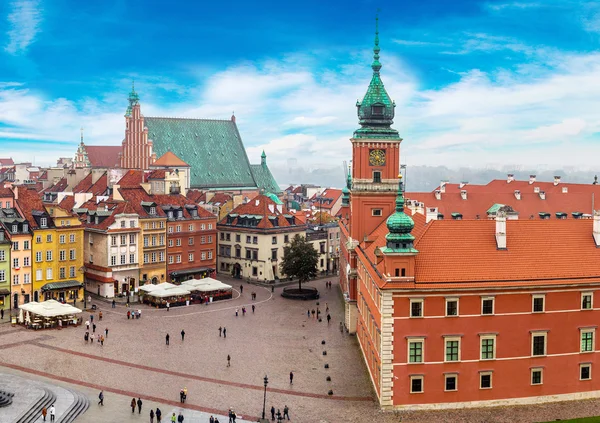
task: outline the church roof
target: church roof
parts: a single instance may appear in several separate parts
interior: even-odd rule
[[[167,151],[153,163],[152,163],[151,167],[188,167],[190,166],[171,151]]]
[[[148,131],[148,138],[153,141],[153,148],[157,155],[163,155],[169,150],[191,166],[191,188],[234,188],[257,187],[255,182],[248,158],[235,122],[231,120],[218,120],[156,117],[145,117],[144,121]]]
[[[264,190],[264,192],[269,192],[277,194],[281,192],[281,189],[267,166],[266,164],[250,165],[251,172],[256,184],[257,188]]]
[[[85,146],[87,157],[91,167],[100,168],[114,168],[119,166],[119,155],[122,150],[122,146]]]

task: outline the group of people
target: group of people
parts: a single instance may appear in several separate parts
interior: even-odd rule
[[[290,420],[289,413],[289,409],[287,405],[285,405],[283,411],[283,415],[280,410],[278,408],[276,413],[275,409],[273,405],[270,410],[271,414],[271,420],[275,420],[277,417],[277,422],[280,422],[286,418],[288,419],[286,420]]]
[[[127,313],[127,319],[137,319],[141,318],[141,310],[137,309],[139,310],[128,310]]]
[[[47,409],[46,407],[43,407],[41,413],[42,413],[43,421],[46,421],[46,417],[49,413],[50,417],[50,421],[52,422],[55,421],[56,410],[54,404],[50,404],[52,405]]]
[[[97,341],[97,343],[103,346],[105,340],[108,336],[109,329],[105,327],[105,333],[103,336],[102,334],[94,335],[96,331],[97,325],[93,322],[94,318],[94,314],[90,314],[90,318],[85,323],[86,327],[86,331],[84,335],[84,340],[87,344],[89,342],[93,345],[95,338]],[[102,312],[99,312],[99,320],[102,320]],[[92,328],[92,332],[90,335],[90,323]]]
[[[318,321],[321,321],[321,312],[318,306],[317,307],[316,312],[315,309],[308,309],[307,312],[307,317],[311,318],[309,317],[315,318],[315,316]],[[331,316],[329,313],[329,308],[327,302],[326,305],[326,313],[327,323],[329,324],[331,320]]]

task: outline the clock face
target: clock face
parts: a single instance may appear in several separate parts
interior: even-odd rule
[[[381,166],[385,165],[386,156],[385,155],[385,151],[383,150],[377,149],[375,150],[371,150],[369,156],[369,161],[372,166]]]

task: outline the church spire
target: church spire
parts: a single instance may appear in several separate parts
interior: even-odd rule
[[[413,247],[414,237],[411,232],[414,227],[414,220],[404,212],[404,205],[405,203],[402,176],[400,173],[399,177],[398,190],[395,205],[395,212],[387,219],[386,224],[389,232],[386,236],[386,246],[383,250],[384,253],[414,253],[418,251]]]
[[[139,103],[139,96],[135,90],[134,84],[134,80],[132,80],[132,89],[128,97],[129,104],[127,109],[126,112],[126,116],[130,116],[132,111],[133,106],[138,105]]]
[[[84,129],[82,126],[80,129],[80,144],[83,145],[84,143],[83,138],[84,140],[83,132],[84,134]]]
[[[379,42],[378,19],[379,19],[377,14],[376,17],[376,27],[374,45],[373,51],[374,53],[374,59],[371,67],[372,67],[374,73],[379,74],[379,72],[382,66],[380,62],[379,61],[380,56],[379,55],[380,51]]]

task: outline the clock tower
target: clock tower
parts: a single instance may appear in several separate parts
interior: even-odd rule
[[[396,130],[392,128],[395,109],[395,104],[386,91],[380,76],[381,69],[378,24],[377,18],[374,50],[374,58],[372,64],[373,75],[363,100],[356,103],[360,127],[355,131],[352,140],[352,184],[350,205],[352,218],[351,237],[360,242],[378,226],[385,219],[394,212],[397,187],[397,177],[400,167],[400,144],[402,140]]]

